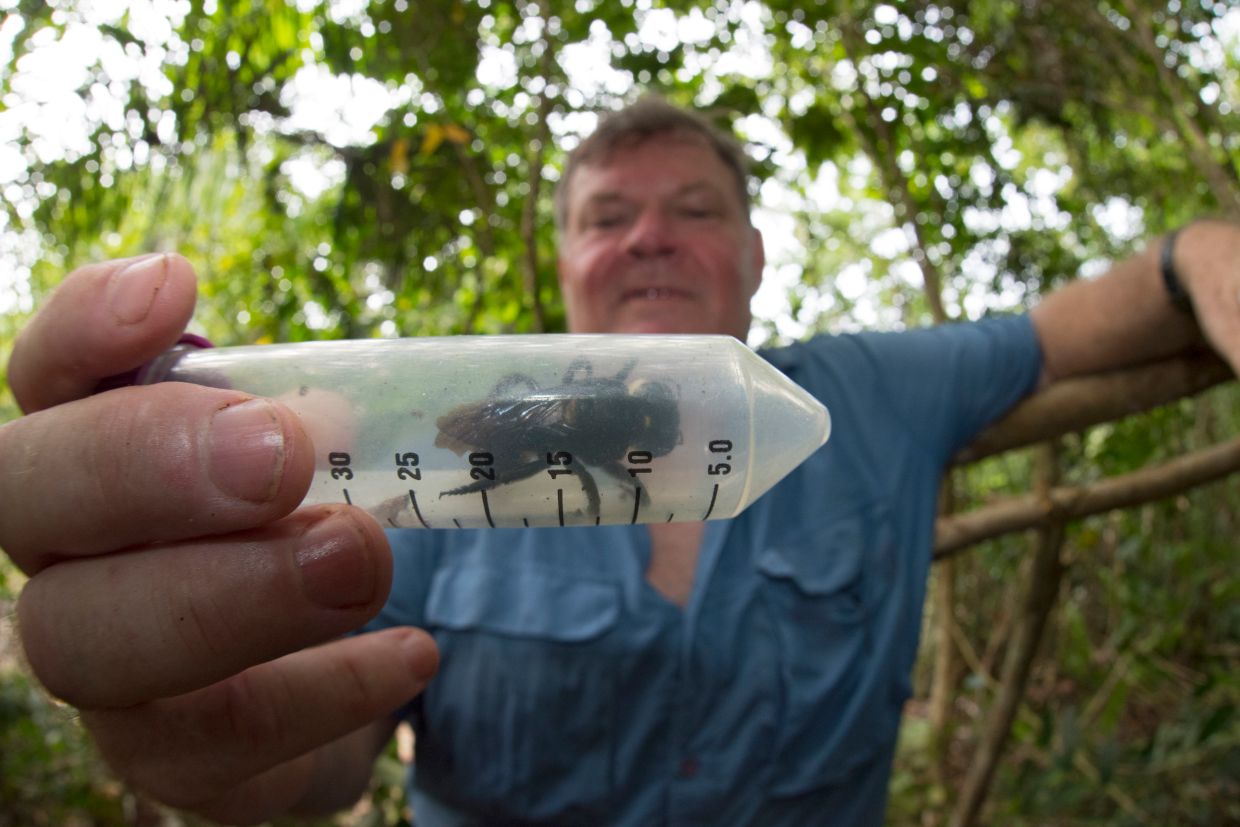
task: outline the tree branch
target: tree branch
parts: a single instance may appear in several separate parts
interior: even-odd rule
[[[543,177],[542,169],[546,148],[551,138],[548,120],[553,104],[547,88],[552,82],[552,71],[555,66],[555,54],[551,36],[547,34],[548,22],[552,15],[547,0],[538,0],[539,13],[544,23],[540,42],[543,47],[540,62],[544,87],[538,96],[536,133],[531,141],[528,159],[528,174],[529,190],[522,208],[520,233],[524,246],[523,262],[525,273],[525,288],[530,300],[536,332],[545,332],[547,327],[546,314],[541,298],[538,277],[540,267],[537,242],[537,212]]]
[[[1099,785],[1105,793],[1140,824],[1147,824],[1149,819],[1137,806],[1128,795],[1118,788],[1115,784],[1104,780],[1101,772],[1093,765],[1082,751],[1078,750],[1073,753],[1073,766],[1093,783]],[[991,675],[985,655],[980,659],[967,639],[961,634],[956,640],[959,650],[973,671],[974,675],[982,679],[988,689],[995,690],[998,686],[998,681]],[[1039,723],[1036,714],[1021,702],[1023,706],[1017,710],[1017,716],[1028,726],[1035,726]],[[1052,759],[1036,746],[1024,745],[1045,765],[1049,765]]]
[[[1153,408],[1187,396],[1195,395],[1234,377],[1230,367],[1212,351],[1202,350],[1134,368],[1086,377],[1063,380],[1025,400],[1002,419],[984,431],[963,451],[953,459],[956,464],[971,463],[989,456]]]
[[[1122,5],[1127,16],[1133,23],[1138,47],[1144,51],[1154,68],[1156,80],[1168,101],[1171,120],[1187,146],[1189,156],[1224,211],[1233,218],[1240,217],[1240,193],[1237,189],[1230,169],[1219,164],[1206,136],[1191,115],[1191,107],[1200,105],[1200,101],[1186,102],[1181,82],[1166,64],[1164,51],[1158,46],[1151,14],[1140,8],[1130,0],[1123,0]]]
[[[486,270],[485,263],[496,255],[496,244],[492,223],[494,219],[494,207],[492,195],[478,169],[475,157],[462,143],[452,142],[454,150],[468,185],[473,194],[479,217],[473,224],[477,228],[475,238],[481,255],[477,273],[477,292],[471,306],[463,328],[465,332],[473,332],[474,325],[483,308],[487,295],[485,280]]]
[[[542,166],[546,142],[549,138],[546,126],[550,102],[545,93],[541,98],[538,111],[540,123],[539,137],[533,140],[529,162],[529,192],[522,209],[520,233],[524,243],[523,261],[525,274],[524,282],[533,314],[535,332],[541,333],[547,330],[546,315],[539,290],[539,260],[537,242],[537,208],[542,178]]]
[[[1113,509],[1130,507],[1162,499],[1193,487],[1220,479],[1240,469],[1240,436],[1227,442],[1175,458],[1162,464],[1104,480],[1087,486],[1054,488],[1045,500],[1033,495],[1019,496],[966,513],[939,520],[936,526],[935,558],[946,557],[972,544],[1010,532],[1043,525],[1054,512],[1068,519],[1077,519]]]
[[[1054,485],[1058,475],[1058,459],[1054,445],[1048,444],[1040,450],[1036,498],[1041,509],[1050,516],[1037,537],[1037,550],[1030,564],[1029,584],[1021,605],[1021,614],[1003,665],[998,696],[994,700],[961,793],[949,823],[954,827],[971,827],[975,822],[988,793],[994,772],[1023,699],[1028,679],[1047,620],[1056,602],[1064,567],[1061,558],[1067,516],[1053,500]]]
[[[948,776],[948,733],[952,707],[961,671],[955,639],[962,635],[956,616],[957,573],[954,558],[946,558],[936,568],[932,585],[931,613],[933,630],[934,659],[928,703],[928,718],[934,742],[934,768],[937,782],[946,785]],[[958,472],[949,470],[944,477],[940,491],[939,520],[949,519],[956,510],[954,482]]]
[[[898,222],[911,230],[915,240],[913,255],[923,277],[924,294],[935,323],[945,323],[949,318],[942,301],[943,276],[930,257],[930,247],[917,220],[920,210],[907,177],[899,166],[896,145],[890,126],[883,118],[879,107],[865,89],[865,84],[861,79],[852,92],[861,101],[868,125],[874,132],[861,128],[849,110],[844,113],[852,123],[853,131],[877,166],[879,179],[889,201],[895,209]],[[861,64],[857,56],[864,51],[857,42],[857,33],[854,20],[848,19],[839,23],[845,54],[861,74]],[[935,213],[940,215],[945,211],[936,203]]]

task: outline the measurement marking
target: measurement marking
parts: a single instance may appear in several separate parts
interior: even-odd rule
[[[727,455],[725,458],[726,460],[731,461],[732,459],[731,455]]]
[[[462,527],[457,518],[453,518],[453,522],[457,528],[461,528]]]
[[[342,490],[346,503],[352,505],[352,502],[349,493],[347,489],[342,489]]]
[[[631,521],[631,524],[636,524],[641,500],[641,492],[642,490],[639,484],[635,486],[635,500],[633,513]]]
[[[669,513],[669,515],[667,519],[668,524],[669,523],[673,521],[674,513]]]
[[[527,518],[523,518],[523,524],[525,527],[529,527],[529,523]]]
[[[565,526],[564,518],[563,489],[557,489],[557,502],[558,518],[560,527]]]
[[[712,497],[708,508],[705,515],[701,518],[704,521],[708,520],[712,512],[715,505],[719,487],[717,483],[713,487]]]
[[[481,491],[481,492],[484,511],[488,524],[491,528],[495,527],[489,508],[489,504],[485,490]]]
[[[595,520],[595,524],[596,526],[600,525],[600,519],[602,519],[598,516],[596,516]]]
[[[413,490],[409,490],[408,492],[413,509],[418,519],[424,528],[430,528],[429,524],[426,521],[421,513],[417,503],[415,493]]]

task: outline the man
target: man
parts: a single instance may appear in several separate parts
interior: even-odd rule
[[[1158,244],[1092,282],[1077,283],[1048,298],[1029,316],[901,334],[822,338],[767,357],[831,408],[836,434],[828,445],[734,522],[528,531],[391,533],[395,564],[376,522],[346,506],[293,510],[309,482],[311,447],[295,416],[277,404],[228,391],[171,385],[90,394],[100,378],[134,367],[175,342],[193,308],[193,278],[187,263],[171,255],[88,266],[72,274],[18,341],[10,368],[12,388],[29,416],[0,428],[0,544],[31,577],[19,604],[19,627],[32,669],[52,692],[77,706],[105,756],[130,782],[162,801],[229,822],[344,807],[363,790],[373,759],[401,715],[413,721],[418,739],[412,802],[420,824],[880,824],[898,717],[916,647],[938,476],[952,453],[1037,383],[1166,355],[1199,340],[1193,317],[1171,303],[1162,272],[1189,291],[1205,334],[1233,363],[1240,364],[1240,231],[1224,223],[1198,222],[1180,232],[1163,267]],[[745,333],[763,262],[761,238],[749,221],[743,162],[737,147],[695,118],[649,98],[607,121],[573,156],[561,187],[560,278],[573,331]],[[337,639],[377,615],[367,634]]]

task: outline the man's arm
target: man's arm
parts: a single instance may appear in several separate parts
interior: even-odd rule
[[[1172,355],[1207,341],[1240,373],[1240,226],[1222,221],[1202,220],[1185,227],[1175,239],[1172,263],[1179,280],[1191,298],[1196,318],[1174,305],[1162,277],[1162,239],[1157,239],[1139,254],[1117,264],[1099,278],[1078,281],[1048,296],[1031,314],[1044,354],[1043,384],[1076,375],[1121,368]]]

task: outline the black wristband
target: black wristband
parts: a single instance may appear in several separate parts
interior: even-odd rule
[[[1185,290],[1178,275],[1174,262],[1175,243],[1182,227],[1170,232],[1164,237],[1161,250],[1160,266],[1162,279],[1169,298],[1172,305],[1182,312],[1193,315],[1194,311],[1191,298]]]

